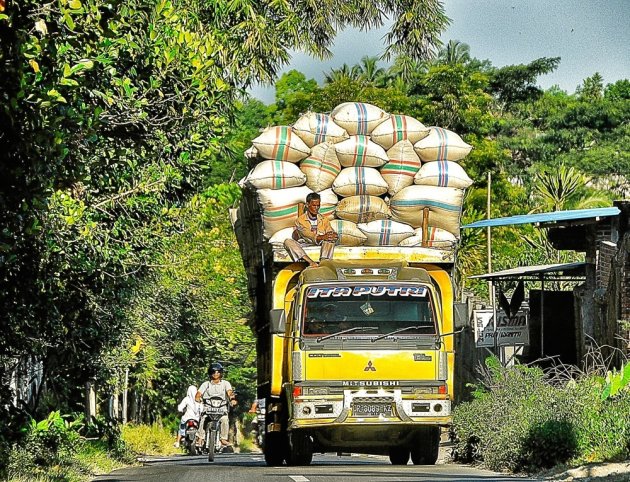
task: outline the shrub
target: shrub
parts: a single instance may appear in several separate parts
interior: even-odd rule
[[[161,424],[155,423],[149,426],[147,425],[135,425],[129,424],[122,427],[122,439],[127,446],[135,453],[149,455],[166,455],[181,452],[173,447],[173,443],[175,440],[175,434]]]
[[[471,402],[462,403],[454,409],[452,435],[455,442],[454,457],[465,462],[478,461],[493,470],[534,471],[561,463],[578,464],[588,462],[618,461],[627,459],[630,455],[630,390],[619,390],[614,397],[601,395],[605,389],[604,379],[595,375],[581,374],[574,379],[565,377],[570,370],[563,370],[564,377],[559,377],[551,372],[545,373],[542,369],[522,366],[503,368],[496,359],[490,357],[487,361],[482,385],[476,388]]]

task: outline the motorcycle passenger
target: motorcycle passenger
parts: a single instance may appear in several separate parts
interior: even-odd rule
[[[208,371],[211,379],[202,384],[196,394],[195,399],[200,402],[211,397],[220,396],[233,407],[237,404],[232,387],[229,381],[223,379],[223,366],[219,363],[213,363]],[[228,447],[232,445],[228,442],[229,423],[229,419],[227,414],[222,416],[219,422],[220,427],[219,432],[219,436],[222,447]]]
[[[185,435],[186,425],[187,420],[194,420],[199,421],[200,412],[201,406],[195,399],[197,391],[197,387],[191,384],[188,388],[186,397],[182,399],[178,407],[178,412],[183,412],[180,422],[179,429],[174,447],[179,448],[181,440]]]

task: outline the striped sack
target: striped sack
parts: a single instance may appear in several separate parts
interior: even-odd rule
[[[371,132],[371,140],[380,145],[385,149],[389,149],[397,143],[403,140],[408,140],[413,144],[429,135],[430,130],[417,120],[412,117],[404,115],[390,115],[389,119],[381,123]]]
[[[427,247],[446,248],[451,248],[455,246],[457,242],[457,238],[451,233],[443,229],[434,227],[428,227],[427,231],[428,231]],[[422,228],[417,228],[414,235],[407,238],[400,242],[398,246],[421,246],[422,242]]]
[[[286,161],[295,163],[308,156],[310,149],[296,134],[294,134],[291,128],[286,126],[275,126],[267,129],[251,142],[257,150],[260,156],[265,159]]]
[[[250,172],[245,180],[246,183],[257,189],[261,189],[265,188],[272,189],[281,189],[300,186],[306,182],[306,176],[297,165],[283,161],[277,161],[267,160],[259,163]]]
[[[397,246],[403,239],[413,236],[414,232],[413,228],[409,225],[389,220],[377,220],[368,223],[358,224],[358,228],[366,235],[367,239],[364,245],[371,246]]]
[[[339,200],[337,195],[330,188],[320,192],[320,214],[326,217],[330,220],[335,217],[335,211]]]
[[[446,230],[458,237],[459,233],[459,223],[463,198],[463,190],[449,187],[442,187],[413,185],[403,189],[391,198],[390,203],[391,216],[393,220],[405,223],[417,228],[422,226],[423,218],[423,208],[429,208],[428,226],[438,227]]]
[[[368,136],[358,135],[353,135],[348,139],[339,143],[335,144],[335,147],[340,164],[344,167],[379,167],[387,163],[388,159],[386,151],[379,145],[371,141]]]
[[[331,112],[331,116],[336,124],[342,127],[351,135],[369,135],[375,127],[387,119],[390,116],[385,111],[373,105],[367,103],[353,102],[347,102],[339,105]]]
[[[414,150],[413,145],[409,140],[404,140],[397,143],[387,151],[389,162],[383,166],[380,170],[381,175],[388,185],[388,192],[392,196],[405,187],[412,185],[414,182],[414,177],[420,168],[421,162]]]
[[[263,235],[265,239],[270,239],[273,234],[284,228],[290,227],[294,226],[297,216],[298,203],[305,203],[306,196],[312,191],[305,186],[278,190],[266,189],[261,189],[257,190],[258,200],[262,208],[263,214]]]
[[[465,158],[473,147],[463,141],[459,135],[449,130],[438,127],[431,127],[429,135],[414,144],[414,149],[423,162],[440,161],[457,161]]]
[[[366,235],[360,230],[358,228],[356,224],[352,222],[344,220],[337,219],[335,220],[331,220],[331,226],[339,236],[338,245],[349,246],[359,246],[364,244],[367,239]]]
[[[386,182],[377,169],[366,167],[349,167],[342,170],[333,183],[332,189],[339,195],[343,197],[368,194],[369,195],[379,196],[387,192],[388,186]]]
[[[452,161],[438,161],[436,162],[429,162],[424,164],[417,173],[414,178],[414,183],[418,185],[425,185],[445,187],[452,187],[461,189],[465,189],[470,186],[473,182],[466,173],[462,166]]]
[[[329,115],[311,112],[308,112],[300,117],[292,126],[294,132],[310,147],[328,141],[334,143],[342,141],[349,137],[345,129],[335,123]]]
[[[343,198],[338,204],[335,213],[336,217],[344,220],[351,221],[355,223],[365,223],[380,219],[386,219],[390,217],[389,208],[386,202],[381,198],[374,196],[364,195]]]
[[[312,148],[309,156],[300,162],[300,169],[306,174],[306,185],[311,189],[316,192],[322,191],[331,187],[335,179],[341,170],[334,145],[330,142],[326,142],[318,144]]]

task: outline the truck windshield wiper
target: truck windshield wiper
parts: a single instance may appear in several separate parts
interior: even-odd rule
[[[413,329],[419,329],[428,328],[428,326],[426,325],[416,325],[412,326],[409,326],[395,330],[385,334],[380,335],[370,340],[373,342],[375,342],[379,340],[395,334]]]
[[[316,340],[318,343],[324,340],[337,336],[341,334],[357,331],[369,331],[378,329],[377,327],[363,326],[358,326],[360,327],[355,327],[347,329],[331,334],[317,338]]]

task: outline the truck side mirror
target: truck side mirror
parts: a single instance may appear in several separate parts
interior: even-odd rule
[[[271,309],[270,312],[270,330],[272,334],[284,334],[286,327],[286,314],[284,309]]]

